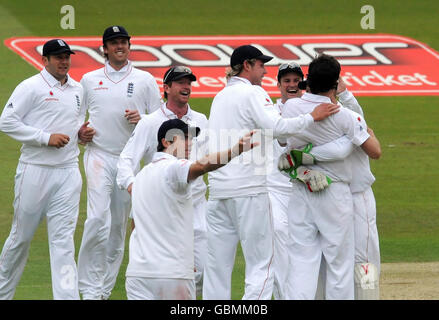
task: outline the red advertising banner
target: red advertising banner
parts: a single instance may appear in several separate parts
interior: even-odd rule
[[[163,74],[172,65],[184,65],[190,67],[198,79],[193,85],[192,97],[212,97],[226,85],[225,71],[229,64],[233,49],[244,44],[251,44],[259,48],[263,53],[275,57],[266,65],[267,73],[262,84],[268,93],[274,97],[279,95],[276,78],[278,66],[284,62],[295,61],[301,65],[306,76],[309,63],[318,53],[332,54],[340,63],[342,67],[341,75],[349,88],[355,95],[439,95],[439,53],[421,42],[402,36],[383,34],[375,35],[300,35],[244,36],[135,36],[131,37],[131,50],[130,59],[136,67],[150,72],[156,79],[161,89]],[[74,79],[79,81],[83,74],[103,66],[104,62],[101,37],[66,37],[65,40],[77,54],[72,58],[70,74]],[[5,40],[5,45],[38,69],[42,69],[41,55],[43,43],[52,38],[20,37]]]

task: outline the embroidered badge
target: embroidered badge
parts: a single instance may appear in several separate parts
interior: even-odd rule
[[[127,91],[127,95],[128,97],[132,97],[134,89],[134,85],[131,81],[130,83],[128,83]]]

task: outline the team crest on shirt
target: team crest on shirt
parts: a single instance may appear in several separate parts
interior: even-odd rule
[[[76,103],[79,110],[81,104],[80,102],[80,99],[78,95],[75,95],[76,101]]]
[[[13,103],[12,102],[10,103],[5,107],[8,108],[13,108]]]
[[[132,97],[134,89],[134,85],[131,81],[129,84],[128,82],[127,91],[127,95],[128,97]]]

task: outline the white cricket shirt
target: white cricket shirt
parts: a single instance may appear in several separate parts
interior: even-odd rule
[[[279,143],[277,139],[273,139],[273,152],[267,154],[268,160],[272,162],[272,169],[268,172],[267,177],[267,187],[269,192],[276,192],[289,195],[291,192],[291,184],[290,180],[286,175],[282,174],[278,168],[278,163],[280,155],[287,151],[286,147],[282,147]],[[274,106],[281,116],[283,105],[281,99],[277,99],[276,104],[275,102]]]
[[[170,110],[166,106],[165,102],[159,109],[152,113],[143,117],[138,123],[136,127],[120,155],[117,167],[118,171],[116,179],[120,188],[125,189],[134,181],[135,175],[139,170],[142,157],[145,165],[151,162],[152,158],[157,151],[158,141],[157,134],[162,123],[170,119],[177,119],[178,117]],[[204,156],[203,146],[205,142],[204,132],[208,122],[205,115],[191,109],[189,105],[187,113],[180,119],[190,125],[188,126],[195,126],[200,128],[200,134],[193,141],[190,159],[194,161]],[[205,195],[207,187],[201,176],[191,183],[194,203],[203,198],[205,199]]]
[[[368,136],[367,129],[358,114],[346,108],[341,107],[339,112],[321,121],[315,122],[309,126],[306,130],[288,139],[288,148],[303,148],[306,144],[310,142],[315,146],[319,146],[337,139],[345,135],[349,138],[354,145],[359,146],[370,137]],[[311,112],[317,106],[322,103],[332,103],[329,97],[306,93],[300,98],[296,98],[290,99],[284,104],[283,113],[282,115],[286,117],[294,117],[300,114]],[[315,165],[306,166],[309,168],[318,170],[324,173],[334,181],[340,181],[350,183],[352,176],[351,165],[347,159],[328,162],[320,162]]]
[[[78,131],[84,120],[84,114],[81,110],[81,103],[83,96],[83,90],[81,85],[69,76],[64,86],[44,68],[41,72],[23,81],[15,88],[2,113],[0,120],[0,130],[7,134],[16,140],[23,143],[21,150],[20,162],[38,165],[53,166],[64,166],[77,165],[78,161],[79,149],[77,144],[78,140]],[[62,148],[48,147],[50,135],[55,133],[64,134],[70,136],[70,141]]]
[[[96,132],[88,146],[97,148],[118,156],[135,128],[135,124],[130,124],[125,117],[125,109],[138,110],[140,114],[150,113],[159,108],[161,104],[161,98],[158,86],[153,76],[149,73],[133,67],[131,62],[118,71],[112,68],[107,60],[104,67],[85,74],[81,80],[81,83],[84,89],[84,102],[85,106],[88,110],[90,123],[89,126],[94,128]]]
[[[193,162],[183,159],[178,159],[168,153],[158,152],[153,155],[152,162],[147,165],[138,173],[133,184],[132,195],[132,214],[136,225],[130,237],[129,246],[129,262],[125,276],[140,277],[190,279],[194,279],[194,258],[193,209],[190,186],[187,180],[190,166]]]
[[[265,157],[266,153],[271,151],[273,137],[286,137],[306,129],[314,120],[310,114],[302,115],[294,119],[284,119],[277,112],[269,96],[261,86],[253,85],[246,79],[238,77],[232,77],[224,88],[215,96],[211,108],[209,120],[209,153],[226,150],[236,144],[240,136],[254,129],[260,129],[258,133],[254,138],[260,141],[261,145],[236,157],[225,166],[208,174],[209,180],[209,199],[221,199],[253,195],[267,192],[266,180],[267,168],[272,167]]]
[[[365,191],[374,183],[375,178],[371,171],[370,167],[369,158],[362,148],[357,146],[353,145],[351,141],[346,135],[336,140],[312,149],[311,153],[315,156],[318,161],[332,161],[341,159],[347,157],[347,161],[350,162],[352,170],[352,178],[350,186],[352,193]],[[363,127],[367,128],[367,125],[363,116],[363,110],[354,96],[347,90],[339,95],[339,100],[343,106],[358,113],[357,119],[361,119]]]

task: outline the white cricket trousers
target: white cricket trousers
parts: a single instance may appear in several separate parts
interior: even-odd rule
[[[329,300],[354,300],[354,229],[352,196],[348,184],[340,182],[333,183],[326,189],[320,192],[312,193],[302,184],[295,181],[292,185],[292,192],[289,204],[288,216],[289,238],[290,236],[289,250],[290,264],[287,287],[286,299],[301,300],[311,300],[315,299],[322,253],[327,264],[325,289],[325,297]]]
[[[207,249],[207,239],[206,216],[206,212],[207,202],[204,198],[195,202],[194,203],[194,217],[193,221],[194,229],[194,260],[195,274],[196,294],[197,296],[202,295],[204,266],[206,261]]]
[[[53,296],[57,300],[79,300],[77,269],[75,259],[74,236],[79,210],[79,204],[82,181],[81,175],[77,164],[64,168],[33,165],[19,162],[16,172],[15,181],[14,216],[10,233],[4,244],[0,259],[0,299],[12,299],[24,269],[28,256],[31,241],[37,228],[42,220],[46,216],[48,234]]]
[[[216,200],[209,200],[207,206],[207,258],[204,271],[203,300],[231,300],[231,281],[238,241],[240,241],[245,261],[245,292],[242,299],[247,300],[272,299],[273,283],[274,279],[272,266],[274,247],[272,216],[268,193],[264,193],[253,196]]]
[[[84,154],[84,164],[87,181],[87,218],[84,224],[84,229],[78,259],[79,289],[84,299],[108,299],[115,284],[124,253],[125,239],[129,213],[131,208],[131,198],[128,192],[119,188],[116,182],[117,167],[118,157],[94,148],[87,148]]]
[[[128,300],[196,300],[195,291],[195,284],[193,279],[181,279],[159,278],[135,277],[126,277],[126,281],[125,283]]]
[[[379,240],[376,222],[376,201],[371,187],[362,192],[352,193],[354,210],[354,226],[355,248],[355,264],[368,262],[374,264],[378,271],[378,277],[380,273],[380,257]],[[325,299],[325,290],[326,264],[324,259],[322,259],[319,276],[318,288],[317,290],[316,299],[319,300]]]
[[[274,282],[273,295],[276,300],[281,300],[285,299],[285,289],[287,280],[289,264],[288,245],[288,205],[290,198],[289,194],[279,192],[275,191],[269,191],[269,196],[272,209],[274,232],[274,251],[273,262]]]
[[[353,193],[354,214],[355,236],[355,263],[361,263],[368,262],[374,264],[377,268],[379,275],[380,273],[380,257],[379,240],[376,219],[376,201],[371,187],[362,192]]]

